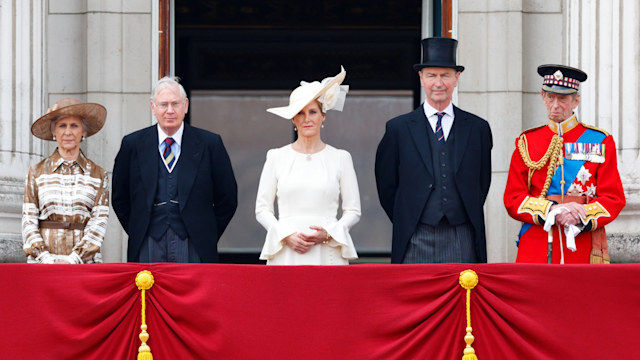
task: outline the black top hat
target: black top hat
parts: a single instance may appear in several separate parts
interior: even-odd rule
[[[432,38],[427,38],[422,40],[423,56],[422,64],[416,64],[413,66],[414,70],[419,71],[423,68],[428,67],[439,67],[452,68],[460,72],[464,71],[464,66],[460,66],[456,64],[456,60],[457,40],[449,38],[434,37]]]
[[[546,64],[538,67],[537,71],[540,76],[543,76],[543,82],[542,89],[546,92],[561,94],[570,94],[578,92],[579,88],[580,82],[584,82],[587,78],[587,74],[579,69],[562,65]]]

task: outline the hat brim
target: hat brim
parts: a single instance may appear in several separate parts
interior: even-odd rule
[[[53,141],[53,135],[51,131],[51,121],[61,117],[70,116],[76,116],[82,119],[85,124],[87,129],[87,137],[96,134],[104,125],[107,112],[105,107],[96,103],[81,103],[66,106],[50,112],[44,115],[34,122],[31,128],[32,134],[40,139]]]
[[[578,92],[578,90],[574,88],[571,88],[558,85],[551,85],[543,84],[542,86],[542,90],[549,93],[553,93],[563,95],[573,94]]]
[[[429,67],[450,68],[454,69],[459,72],[463,72],[465,68],[464,66],[451,64],[449,63],[422,63],[420,64],[415,64],[414,63],[413,68],[415,71],[419,71],[424,68]]]
[[[346,76],[346,71],[341,65],[341,72],[334,77],[320,88],[313,92],[311,92],[306,96],[294,102],[290,102],[288,106],[272,108],[267,109],[266,111],[289,120],[294,118],[293,117],[312,101],[322,96],[331,87],[336,84],[341,84],[344,80]]]
[[[291,103],[288,106],[272,108],[267,109],[266,111],[286,119],[292,119],[297,114],[308,104],[315,99],[319,97],[319,96],[313,97],[306,98],[302,100]]]

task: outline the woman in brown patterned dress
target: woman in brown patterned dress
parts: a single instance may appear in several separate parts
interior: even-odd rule
[[[44,140],[57,141],[58,146],[50,156],[30,168],[26,179],[22,217],[23,249],[29,263],[84,263],[101,262],[100,250],[105,235],[109,211],[108,181],[104,170],[86,157],[80,149],[80,144],[85,138],[98,132],[104,124],[106,117],[106,109],[101,105],[93,103],[86,103],[74,98],[63,98],[34,123],[31,129],[33,135]]]

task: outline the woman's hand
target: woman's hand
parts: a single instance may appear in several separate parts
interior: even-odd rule
[[[329,234],[324,228],[317,226],[310,226],[309,228],[316,231],[313,233],[300,233],[299,236],[304,240],[308,242],[313,242],[314,244],[318,244],[325,243],[331,239]]]
[[[310,248],[316,244],[315,242],[305,240],[302,234],[298,233],[294,233],[285,238],[285,242],[287,246],[298,253],[303,254],[309,251]]]

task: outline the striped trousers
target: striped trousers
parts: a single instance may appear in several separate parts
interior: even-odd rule
[[[402,263],[408,264],[419,263],[473,263],[477,262],[474,240],[474,231],[471,223],[465,223],[461,225],[450,225],[445,217],[436,227],[419,223],[410,241]]]
[[[186,263],[200,263],[201,260],[191,242],[187,239],[181,239],[178,234],[174,232],[172,228],[168,227],[166,232],[160,238],[156,239],[150,236],[146,238],[142,245],[137,262],[144,263],[163,262]]]

